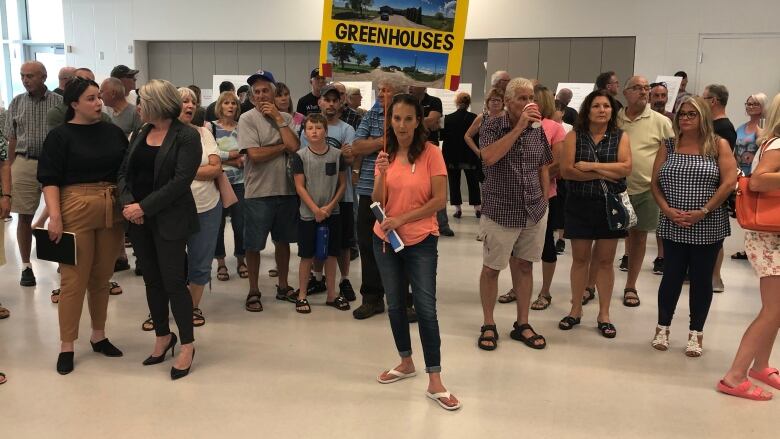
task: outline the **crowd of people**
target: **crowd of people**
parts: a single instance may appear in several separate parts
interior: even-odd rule
[[[665,352],[670,346],[672,320],[684,282],[690,282],[690,318],[685,355],[698,358],[704,351],[704,328],[714,293],[725,290],[720,273],[725,239],[730,236],[729,207],[739,173],[751,176],[750,188],[758,193],[780,190],[780,94],[771,99],[759,92],[745,98],[746,123],[736,129],[725,115],[730,93],[724,85],[708,84],[700,97],[687,92],[686,72],[672,112],[667,112],[668,87],[636,74],[622,84],[614,72],[603,72],[579,109],[569,107],[573,92],[564,88],[555,95],[536,80],[512,77],[505,70],[493,74],[481,114],[470,113],[471,96],[459,92],[454,113],[443,116],[442,101],[418,86],[403,87],[388,78],[376,83],[376,103],[367,111],[361,109],[360,91],[326,79],[317,68],[310,72],[311,91],[294,103],[288,87],[267,70],[258,70],[239,87],[223,81],[215,102],[203,109],[198,86],[179,87],[156,78],[137,88],[137,71],[121,64],[99,85],[90,69],[63,68],[59,73],[60,88],[47,90],[45,65],[35,61],[23,63],[20,73],[26,91],[11,101],[0,138],[0,216],[17,213],[17,241],[22,264],[21,287],[37,285],[30,259],[33,228],[46,226],[50,240],[59,243],[65,233],[76,233],[78,265],[60,264],[61,286],[50,295],[58,307],[61,346],[55,370],[64,375],[75,370],[75,343],[85,295],[88,299],[92,350],[112,358],[123,354],[105,333],[109,296],[123,293],[112,273],[130,268],[126,246],[136,254],[136,274],[144,277],[149,313],[141,328],[156,334],[146,365],[161,364],[171,350],[171,379],[187,377],[195,357],[195,328],[207,324],[201,301],[216,259],[218,281],[229,280],[224,232],[230,216],[237,276],[248,281],[245,310],[263,312],[259,259],[270,237],[274,250],[275,297],[303,315],[314,311],[309,296],[326,292],[325,305],[346,312],[357,298],[350,276],[350,263],[360,257],[360,305],[351,313],[359,321],[384,312],[386,304],[400,363],[376,377],[383,385],[414,376],[409,323],[418,322],[428,383],[426,395],[446,410],[457,410],[462,404],[441,382],[441,343],[436,305],[439,236],[454,236],[447,222],[447,184],[454,218],[462,218],[461,171],[465,172],[469,203],[478,219],[484,259],[478,280],[483,316],[476,347],[489,351],[498,349],[500,329],[494,317],[496,303],[516,303],[517,313],[509,336],[533,349],[545,349],[548,341],[530,325],[530,310],[546,310],[553,299],[549,289],[568,239],[571,247],[571,308],[557,326],[567,332],[582,324],[586,304],[598,298],[596,326],[603,338],[614,339],[619,332],[610,315],[618,243],[626,240],[619,268],[628,272],[621,302],[628,308],[641,306],[637,282],[644,260],[648,234],[654,232],[659,245],[652,272],[659,274],[657,327],[647,338],[651,347]],[[762,310],[745,333],[732,367],[717,385],[719,392],[755,400],[769,400],[773,394],[749,381],[748,377],[780,390],[780,374],[768,364],[780,321],[780,233],[746,231],[745,249],[731,258],[749,259],[760,279]],[[509,266],[513,288],[498,296],[498,274]],[[542,261],[542,280],[539,294],[533,299],[533,263]],[[298,279],[290,280],[291,247],[295,242],[299,254]],[[172,314],[179,334],[172,333],[168,317]],[[46,206],[35,220],[42,194]],[[0,320],[11,313],[0,306]]]

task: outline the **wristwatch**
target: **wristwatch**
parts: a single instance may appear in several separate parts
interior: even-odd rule
[[[706,215],[710,213],[710,210],[705,206],[706,207],[702,207],[700,210],[704,212],[705,216]]]
[[[355,174],[359,174],[360,172],[360,170],[358,169],[354,169],[351,171]]]
[[[288,127],[289,125],[288,123],[284,122],[281,124],[276,125],[281,129],[281,128]]]

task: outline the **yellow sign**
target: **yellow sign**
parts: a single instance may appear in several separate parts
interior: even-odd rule
[[[468,9],[468,0],[383,0],[381,6],[373,0],[324,0],[323,28],[320,52],[321,74],[336,80],[353,81],[371,81],[375,83],[382,78],[391,78],[402,85],[413,85],[454,90],[459,86],[465,28]]]

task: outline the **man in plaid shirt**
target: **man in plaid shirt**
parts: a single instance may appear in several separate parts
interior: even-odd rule
[[[480,132],[480,157],[483,162],[485,178],[482,191],[482,215],[479,232],[483,242],[483,266],[480,278],[480,292],[485,322],[477,345],[482,349],[493,350],[497,347],[497,330],[493,315],[497,294],[497,282],[500,271],[509,266],[517,299],[517,318],[510,336],[535,349],[543,349],[546,345],[545,339],[536,333],[528,323],[528,318],[532,288],[532,263],[540,261],[543,248],[547,217],[547,195],[550,178],[548,166],[554,159],[542,128],[532,128],[532,123],[540,120],[541,116],[536,106],[525,107],[534,100],[533,83],[525,78],[514,78],[507,85],[505,97],[506,112],[504,116],[492,118],[485,123]]]

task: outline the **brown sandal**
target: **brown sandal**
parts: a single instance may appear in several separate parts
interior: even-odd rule
[[[1,306],[3,304],[0,304],[0,319],[5,319],[9,317],[10,316],[10,312],[8,309]]]
[[[531,304],[530,308],[533,310],[545,310],[550,306],[552,298],[550,295],[544,295],[540,293],[535,301]]]
[[[250,291],[246,299],[245,304],[245,310],[252,312],[259,312],[263,311],[263,307],[261,301],[261,293],[258,291]]]
[[[510,289],[506,294],[499,296],[498,301],[500,303],[510,303],[516,301],[517,299],[516,295],[513,289]]]
[[[247,267],[246,264],[242,263],[237,266],[237,271],[240,278],[245,279],[249,277],[249,272]]]
[[[59,289],[56,289],[52,290],[50,298],[51,302],[58,305],[60,297],[61,289],[57,288]]]
[[[111,281],[113,282],[109,282],[110,287],[109,294],[112,295],[120,295],[123,293],[123,289],[121,287],[118,283]]]
[[[221,264],[218,268],[217,273],[217,277],[219,281],[226,281],[230,278],[228,270],[226,266]]]

